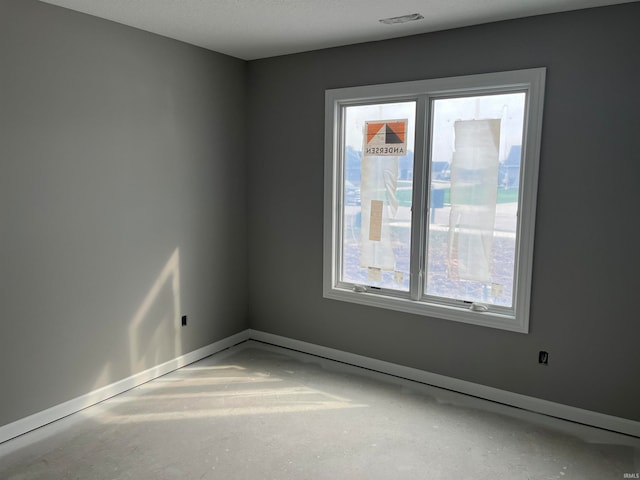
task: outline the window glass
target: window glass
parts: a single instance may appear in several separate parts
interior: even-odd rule
[[[344,107],[343,183],[342,188],[343,207],[342,212],[342,262],[341,281],[404,291],[409,289],[411,229],[411,210],[413,175],[413,157],[415,130],[415,102],[402,102],[352,106]]]
[[[513,302],[513,294],[519,185],[526,93],[517,93],[436,99],[432,101],[430,188],[426,294],[434,296],[511,307]]]

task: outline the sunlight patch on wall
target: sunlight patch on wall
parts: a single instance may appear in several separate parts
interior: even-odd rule
[[[180,288],[180,269],[179,248],[176,248],[164,266],[133,317],[129,328],[130,358],[131,372],[134,373],[167,360],[181,355],[181,344],[180,327],[178,323],[181,313]]]

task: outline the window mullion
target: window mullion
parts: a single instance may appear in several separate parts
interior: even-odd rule
[[[416,132],[414,158],[414,169],[411,226],[411,251],[410,270],[411,274],[410,289],[410,299],[415,300],[420,300],[424,289],[424,281],[423,266],[425,262],[426,238],[426,216],[425,212],[427,203],[426,191],[428,167],[427,152],[427,134],[428,102],[427,96],[421,96],[417,98],[416,113]]]

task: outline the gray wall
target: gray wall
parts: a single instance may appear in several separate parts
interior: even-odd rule
[[[250,319],[252,328],[561,403],[640,421],[640,326],[637,301],[640,268],[638,210],[640,203],[640,105],[637,87],[640,83],[640,2],[626,5],[511,21],[388,41],[339,48],[249,62],[248,76],[249,134],[248,150],[249,260]],[[323,177],[324,90],[330,88],[508,70],[543,66],[548,67],[536,230],[530,334],[525,335],[322,299]],[[537,365],[537,352],[543,349],[551,353],[548,367]]]
[[[243,330],[248,327],[246,284],[245,99],[246,62],[123,26],[31,0],[0,0],[0,407],[0,426],[60,403]],[[189,315],[189,326],[180,329],[179,314]]]

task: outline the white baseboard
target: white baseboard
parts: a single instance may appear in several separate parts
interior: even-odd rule
[[[43,426],[89,407],[175,370],[245,341],[249,339],[249,329],[241,332],[146,370],[76,398],[0,427],[0,443],[4,442],[35,429]]]
[[[384,361],[251,329],[247,329],[229,337],[76,398],[0,427],[0,444],[11,439],[65,417],[189,364],[248,340],[254,340],[340,362],[427,385],[433,386],[514,407],[527,411],[627,435],[640,438],[640,422],[586,410],[519,394]]]
[[[536,413],[606,430],[636,437],[640,437],[640,422],[582,409],[516,393],[408,367],[355,354],[272,334],[255,330],[249,330],[249,338],[255,340],[371,370],[413,381],[473,396]]]

